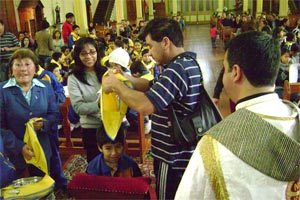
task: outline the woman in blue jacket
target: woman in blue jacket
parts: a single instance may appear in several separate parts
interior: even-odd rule
[[[9,65],[9,72],[11,78],[7,81],[0,83],[0,125],[2,129],[11,130],[17,139],[15,146],[16,150],[20,152],[17,156],[13,156],[11,160],[15,167],[18,174],[21,175],[23,171],[27,168],[31,176],[37,175],[38,176],[43,176],[42,171],[32,165],[26,165],[24,158],[29,159],[34,155],[29,147],[25,153],[21,154],[22,148],[24,144],[23,140],[25,132],[25,124],[32,118],[41,118],[44,120],[37,120],[34,124],[34,128],[37,134],[37,136],[46,156],[48,167],[50,169],[51,148],[49,139],[49,135],[53,126],[57,126],[58,115],[59,109],[55,99],[55,95],[51,86],[48,82],[36,79],[34,77],[38,68],[38,60],[34,53],[28,49],[18,49],[12,56]]]

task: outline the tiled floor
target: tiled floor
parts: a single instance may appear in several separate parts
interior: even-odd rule
[[[212,48],[209,33],[209,24],[205,25],[191,25],[187,27],[184,33],[185,41],[184,40],[185,50],[192,51],[197,53],[197,60],[201,68],[203,75],[204,85],[210,95],[212,96],[217,79],[221,69],[224,56],[224,46],[222,40],[217,40],[217,48],[215,49]],[[219,107],[222,114],[226,116],[230,113],[229,106],[228,98],[224,91],[223,91],[221,95],[221,99]]]

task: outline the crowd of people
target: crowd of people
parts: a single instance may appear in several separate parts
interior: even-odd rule
[[[291,26],[289,19],[285,18],[279,18],[277,14],[267,15],[263,12],[261,16],[254,18],[250,15],[245,14],[236,16],[231,13],[224,13],[221,17],[216,18],[212,18],[211,25],[210,34],[212,42],[212,47],[216,48],[216,39],[218,35],[222,39],[222,32],[229,28],[231,31],[231,39],[242,33],[249,31],[257,31],[264,32],[272,36],[272,38],[278,40],[280,44],[281,52],[280,63],[280,67],[278,75],[275,83],[276,85],[276,91],[281,98],[283,97],[283,91],[284,81],[289,80],[290,72],[289,74],[289,69],[292,64],[296,64],[300,62],[299,58],[300,48],[300,28],[300,19],[295,26]],[[222,70],[219,76],[215,89],[213,97],[214,97],[214,102],[218,104],[223,86],[222,82],[222,78],[224,71]],[[291,101],[299,102],[300,100],[299,96],[295,96]],[[231,111],[234,111],[234,105],[231,101]],[[296,76],[300,81],[300,70]]]
[[[281,199],[288,189],[288,184],[299,184],[300,171],[299,167],[299,119],[300,111],[294,104],[282,102],[278,95],[274,93],[278,78],[283,76],[280,71],[293,50],[294,62],[299,62],[297,38],[299,29],[288,30],[288,20],[267,22],[263,14],[259,21],[259,31],[250,24],[249,17],[233,18],[229,15],[220,20],[222,26],[236,27],[237,31],[227,45],[220,82],[238,110],[208,131],[196,145],[183,146],[174,141],[172,121],[168,112],[171,105],[179,119],[192,114],[195,109],[201,106],[200,98],[204,91],[203,76],[196,59],[196,54],[184,49],[183,25],[177,20],[165,18],[156,18],[148,22],[141,21],[137,27],[123,20],[119,35],[112,29],[102,38],[97,36],[92,25],[89,30],[91,35],[80,37],[80,27],[76,25],[73,13],[68,13],[61,32],[57,29],[50,34],[48,21],[42,21],[41,30],[36,33],[34,42],[26,33],[21,33],[21,41],[5,30],[4,23],[0,19],[1,71],[0,95],[0,123],[1,127],[0,154],[1,167],[7,171],[12,169],[13,173],[2,176],[1,187],[8,184],[14,179],[24,176],[26,170],[30,176],[43,176],[43,172],[38,168],[25,162],[35,156],[32,147],[23,142],[26,122],[34,118],[34,128],[46,157],[49,173],[54,180],[57,189],[67,190],[67,181],[62,171],[58,145],[59,105],[66,101],[63,86],[67,86],[72,109],[79,119],[81,127],[83,145],[86,152],[88,166],[86,172],[91,175],[134,177],[143,175],[133,159],[124,154],[124,131],[137,122],[137,112],[150,117],[145,117],[145,126],[151,122],[151,149],[156,180],[156,194],[159,199],[223,199],[245,197],[245,199]],[[115,138],[111,138],[101,119],[102,108],[100,87],[104,93],[115,93],[129,108]],[[133,85],[129,87],[115,75],[120,74]],[[214,37],[218,32],[218,26],[214,26]],[[266,26],[270,26],[271,32],[266,31]],[[217,44],[212,40],[213,47]]]

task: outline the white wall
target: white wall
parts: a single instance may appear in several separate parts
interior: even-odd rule
[[[58,1],[55,2],[56,1],[47,0],[41,0],[42,3],[44,7],[43,12],[44,10],[44,16],[51,26],[52,25],[55,23],[55,12],[56,2],[58,3]]]

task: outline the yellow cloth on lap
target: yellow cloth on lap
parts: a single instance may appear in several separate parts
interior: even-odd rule
[[[42,147],[41,146],[34,129],[33,122],[34,124],[34,119],[30,119],[26,124],[26,129],[23,141],[33,149],[34,157],[33,156],[30,160],[26,160],[25,158],[26,163],[34,165],[46,174],[48,174],[47,162],[46,159],[45,154]]]
[[[115,92],[107,93],[109,94],[105,93],[101,88],[100,108],[101,116],[104,127],[107,134],[110,138],[110,139],[114,140],[116,137],[119,129],[126,114],[128,106],[123,102]],[[124,82],[128,87],[132,87],[132,84],[125,77],[120,74],[115,74],[116,77],[120,80]],[[108,72],[107,72],[103,75],[106,76]]]
[[[45,175],[41,180],[35,183],[32,183],[18,187],[15,188],[13,184],[6,187],[2,189],[4,199],[9,199],[7,200],[14,199],[39,199],[50,193],[53,190],[55,181],[48,175]]]

